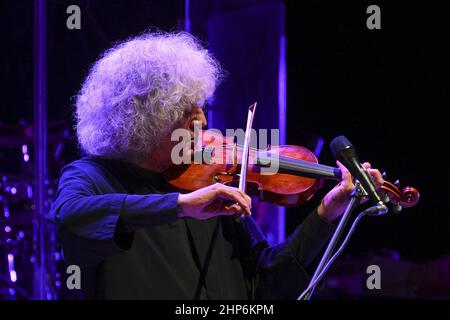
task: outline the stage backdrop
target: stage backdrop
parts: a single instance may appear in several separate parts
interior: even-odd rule
[[[280,144],[284,144],[285,136],[286,110],[285,71],[284,3],[280,1],[213,1],[206,8],[204,1],[196,0],[186,1],[185,28],[206,42],[208,47],[218,60],[225,71],[226,76],[217,91],[214,99],[210,101],[208,109],[208,127],[219,129],[225,134],[226,129],[245,129],[248,111],[248,107],[254,102],[258,102],[254,122],[254,129],[269,129],[268,133],[269,137],[267,141],[270,145],[270,129],[280,129]],[[264,203],[256,203],[254,198],[254,212],[258,212],[256,219],[271,244],[276,243],[284,239],[284,224],[285,212],[283,208]]]

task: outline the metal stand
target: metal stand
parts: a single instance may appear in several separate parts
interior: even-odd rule
[[[358,181],[355,182],[355,188],[352,193],[350,197],[350,201],[332,237],[312,278],[308,287],[310,287],[309,291],[306,297],[306,301],[310,299],[317,285],[316,280],[321,274],[323,269],[331,257],[334,250],[339,240],[344,229],[347,224],[352,213],[354,209],[360,202],[362,196],[366,195],[365,191],[363,190]]]

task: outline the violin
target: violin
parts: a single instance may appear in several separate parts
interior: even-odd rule
[[[249,148],[249,163],[247,169],[247,194],[257,197],[261,201],[265,201],[282,206],[299,206],[310,200],[323,185],[323,179],[341,180],[341,173],[338,168],[319,164],[315,154],[304,147],[291,145],[283,145],[279,146],[270,146],[262,150]],[[172,165],[163,174],[166,180],[173,186],[180,190],[190,192],[217,183],[234,186],[239,183],[243,147],[233,142],[233,137],[225,137],[213,131],[202,130],[199,135],[201,139],[195,144],[192,158],[200,159],[200,161],[193,161],[189,164]],[[385,203],[393,203],[395,211],[414,206],[418,202],[420,195],[416,189],[408,186],[401,188],[398,182],[393,183],[385,181],[379,192]],[[267,174],[261,173],[270,165],[278,167],[277,173]]]

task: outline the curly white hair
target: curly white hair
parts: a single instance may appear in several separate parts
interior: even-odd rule
[[[139,160],[144,159],[153,149],[158,147],[163,137],[167,137],[174,124],[181,120],[184,113],[194,106],[203,106],[206,100],[212,96],[221,76],[221,70],[219,65],[209,52],[200,45],[199,41],[189,34],[181,32],[179,33],[147,33],[123,42],[106,51],[98,61],[93,65],[76,98],[76,130],[81,149],[88,155],[109,158]]]

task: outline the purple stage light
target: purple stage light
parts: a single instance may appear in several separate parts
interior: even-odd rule
[[[14,263],[14,255],[10,253],[8,255],[8,265],[10,276],[11,281],[14,283],[17,281],[17,274],[15,270]]]
[[[279,119],[280,145],[284,145],[286,142],[286,116],[287,104],[286,93],[287,89],[286,70],[286,37],[283,33],[280,38],[279,56],[278,75],[278,107]],[[284,241],[285,237],[285,215],[286,211],[285,207],[278,206],[278,243]]]

